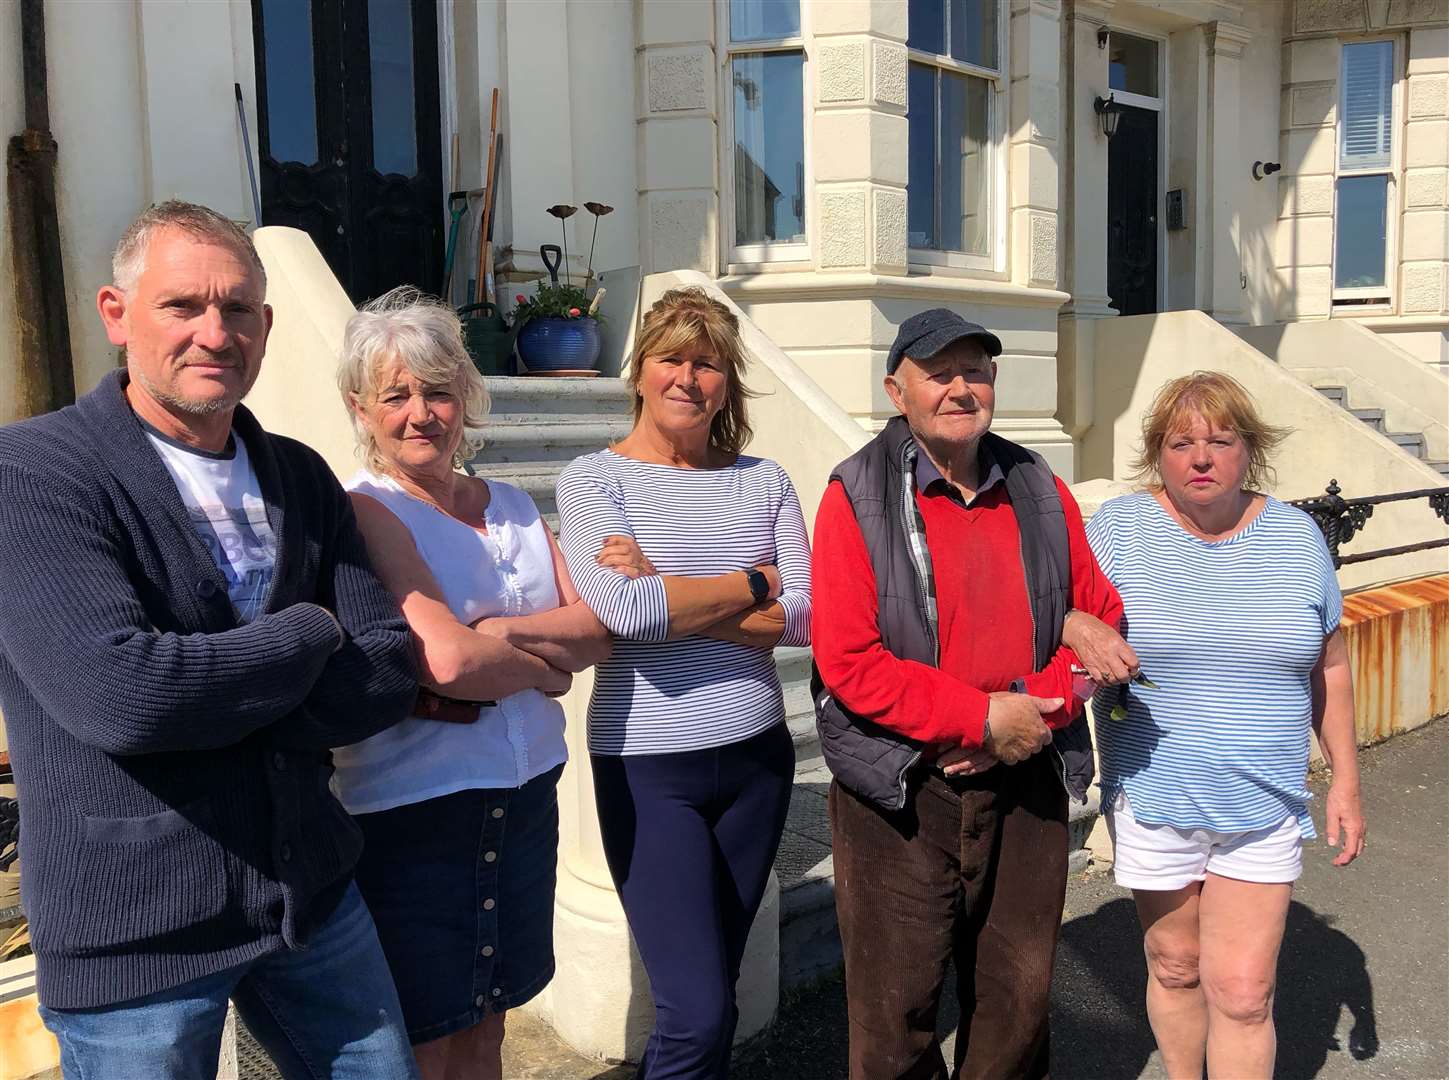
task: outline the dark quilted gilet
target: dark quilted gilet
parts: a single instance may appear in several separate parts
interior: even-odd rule
[[[880,631],[884,647],[899,657],[934,666],[939,662],[927,628],[923,589],[912,564],[904,509],[901,461],[914,440],[903,417],[893,418],[875,439],[838,466],[830,479],[841,481],[869,550],[877,586]],[[1045,667],[1059,647],[1062,624],[1071,603],[1070,554],[1064,513],[1050,468],[1038,454],[988,432],[984,447],[1002,468],[1020,530],[1022,559],[1035,628],[1034,654],[1037,671]],[[906,803],[910,770],[920,761],[922,745],[849,712],[834,699],[815,668],[812,673],[812,689],[822,753],[834,776],[853,791],[887,810],[900,810]],[[1082,802],[1094,774],[1090,737],[1084,716],[1052,740],[1067,792]]]

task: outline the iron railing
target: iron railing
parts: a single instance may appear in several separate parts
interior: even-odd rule
[[[1365,561],[1449,546],[1449,537],[1348,555],[1341,555],[1338,549],[1363,531],[1376,506],[1387,503],[1426,499],[1430,510],[1442,520],[1449,524],[1449,486],[1349,499],[1343,499],[1337,480],[1332,479],[1324,496],[1295,500],[1291,504],[1307,512],[1314,520],[1325,538],[1336,568]]]

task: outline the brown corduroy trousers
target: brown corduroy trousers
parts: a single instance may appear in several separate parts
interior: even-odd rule
[[[892,814],[866,802],[835,782],[830,791],[837,911],[844,952],[848,1004],[850,1080],[1041,1080],[1049,1075],[1048,1006],[1053,959],[1064,902],[1067,852],[1067,799],[1049,749],[1016,766],[999,766],[970,779],[948,779],[934,768],[913,776],[905,809]],[[939,1003],[949,963],[955,960],[961,1009],[953,1070],[948,1072],[936,1032]]]

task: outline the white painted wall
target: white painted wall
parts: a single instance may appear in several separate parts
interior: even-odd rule
[[[1098,360],[1095,369],[1096,422],[1082,442],[1083,477],[1127,480],[1140,447],[1141,421],[1156,391],[1167,381],[1201,367],[1229,373],[1246,387],[1268,421],[1293,430],[1276,456],[1277,485],[1269,490],[1283,500],[1319,496],[1330,479],[1337,479],[1346,498],[1443,486],[1442,476],[1357,420],[1203,313],[1188,311],[1097,321]],[[1445,537],[1447,527],[1421,502],[1378,506],[1364,535],[1344,550],[1345,554]],[[1338,574],[1345,589],[1449,571],[1449,552],[1441,549],[1345,567]]]
[[[1277,277],[1274,318],[1360,317],[1377,331],[1403,336],[1399,343],[1429,363],[1442,363],[1449,322],[1449,29],[1429,5],[1368,5],[1331,16],[1326,8],[1294,0],[1288,32],[1297,35],[1284,46],[1280,200],[1275,250]],[[1334,172],[1337,155],[1340,43],[1364,32],[1396,40],[1403,66],[1395,97],[1395,215],[1391,225],[1389,280],[1394,294],[1391,313],[1360,313],[1331,306],[1333,243]]]
[[[51,127],[58,144],[57,191],[71,340],[78,392],[88,391],[116,362],[116,351],[106,340],[93,305],[97,288],[110,281],[110,254],[122,231],[147,204],[173,196],[205,203],[241,221],[253,218],[232,85],[241,81],[256,144],[249,6],[245,0],[205,4],[142,0],[134,4],[117,2],[46,4],[46,25]],[[0,69],[0,113],[6,138],[21,128],[18,4],[0,4],[0,43],[7,61]],[[11,270],[7,245],[0,264],[0,420],[12,419],[16,367]]]
[[[1428,365],[1393,344],[1390,339],[1345,318],[1238,328],[1238,335],[1310,386],[1340,386],[1346,388],[1350,407],[1384,409],[1386,429],[1393,432],[1422,432],[1430,460],[1449,460],[1449,374]]]
[[[1252,32],[1240,63],[1239,109],[1233,125],[1237,133],[1234,158],[1228,169],[1240,171],[1237,231],[1241,271],[1245,281],[1242,310],[1249,323],[1271,322],[1276,318],[1277,282],[1274,274],[1273,242],[1278,210],[1278,174],[1256,182],[1250,176],[1254,160],[1275,161],[1279,140],[1279,102],[1282,88],[1281,31],[1286,6],[1278,0],[1261,0],[1244,5],[1240,22]]]

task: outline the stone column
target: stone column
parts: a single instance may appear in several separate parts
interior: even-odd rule
[[[495,245],[506,242],[512,251],[504,264],[504,281],[540,277],[545,270],[538,251],[542,244],[560,244],[561,232],[557,221],[545,212],[550,205],[575,202],[569,87],[570,68],[567,63],[568,5],[560,0],[502,0],[506,31],[500,44],[506,76],[501,81],[499,130],[505,132],[503,170],[499,175],[498,225],[494,230]],[[569,233],[569,277],[577,283],[581,276],[584,258],[578,253],[576,219],[565,223]],[[491,95],[481,88],[478,115],[481,132],[481,157],[486,167]]]
[[[1060,138],[1060,81],[1061,59],[1060,0],[1012,0],[1010,22],[1011,81],[1008,168],[1009,182],[1011,281],[1029,287],[1055,288],[1059,280],[1058,253],[1058,189]]]
[[[1094,327],[1096,320],[1117,315],[1109,305],[1107,231],[1108,141],[1101,131],[1092,102],[1109,91],[1108,51],[1097,39],[1106,28],[1115,0],[1074,0],[1063,23],[1061,64],[1064,74],[1059,92],[1062,108],[1061,200],[1065,211],[1062,221],[1062,286],[1072,297],[1059,313],[1058,362],[1058,416],[1067,432],[1077,440],[1093,423]]]
[[[904,275],[907,261],[907,169],[908,163],[906,5],[825,3],[812,6],[812,33],[818,60],[810,149],[814,180],[818,265],[821,270],[849,270]]]
[[[1238,207],[1249,175],[1239,138],[1241,59],[1252,32],[1246,27],[1219,21],[1204,26],[1207,63],[1207,101],[1208,187],[1205,196],[1208,271],[1205,283],[1204,310],[1222,323],[1247,323],[1243,307],[1243,265]]]
[[[641,274],[689,269],[716,275],[719,265],[718,220],[718,84],[714,45],[714,4],[683,0],[638,0],[636,7],[637,97],[636,101],[639,216],[639,253]]]
[[[1109,94],[1108,50],[1098,44],[1098,34],[1106,28],[1115,0],[1075,0],[1065,19],[1061,60],[1065,75],[1061,90],[1063,139],[1061,177],[1061,199],[1066,212],[1063,228],[1062,286],[1073,298],[1062,308],[1063,317],[1098,317],[1114,315],[1107,292],[1107,213],[1108,141],[1102,133],[1092,104],[1095,98]]]

